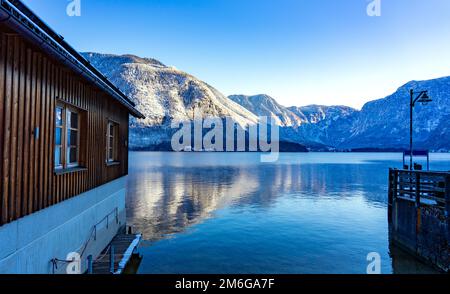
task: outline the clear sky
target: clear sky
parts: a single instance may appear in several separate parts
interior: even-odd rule
[[[408,81],[450,76],[450,0],[381,0],[381,17],[371,17],[367,16],[367,6],[374,0],[81,0],[81,17],[70,17],[65,13],[70,0],[23,0],[26,4],[67,40],[76,50],[121,54],[126,53],[155,58],[166,64],[190,73],[207,82],[225,94],[269,94],[285,106],[315,104],[336,105],[347,105],[360,108],[365,102],[386,96]]]

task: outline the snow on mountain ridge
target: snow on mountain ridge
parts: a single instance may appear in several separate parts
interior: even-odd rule
[[[285,107],[281,105],[273,98],[269,96],[264,94],[259,95],[250,96],[242,95],[232,95],[228,97],[230,100],[234,101],[253,113],[260,116],[272,117],[275,121],[277,125],[284,127],[297,127],[305,121]]]
[[[449,140],[448,139],[450,131],[448,118],[450,117],[450,109],[448,106],[450,102],[450,77],[443,77],[435,79],[422,81],[411,81],[398,88],[396,92],[384,98],[372,101],[365,104],[352,125],[346,140],[339,146],[342,148],[373,147],[382,148],[386,147],[407,148],[409,140],[409,110],[410,90],[419,91],[428,90],[430,96],[433,101],[426,106],[417,104],[414,110],[414,139],[416,147],[434,150],[450,150]]]
[[[136,102],[138,108],[149,117],[145,120],[138,122],[142,125],[148,125],[154,123],[160,123],[164,117],[183,119],[192,119],[192,110],[187,108],[197,107],[206,115],[212,115],[222,117],[229,115],[241,124],[256,123],[257,119],[254,115],[237,104],[228,100],[225,96],[208,84],[187,73],[181,71],[173,67],[169,67],[154,59],[137,57],[132,55],[120,55],[89,53],[82,54],[96,67],[102,72],[127,95]],[[201,100],[206,100],[210,104],[205,103]]]
[[[307,123],[316,124],[322,121],[326,120],[335,121],[343,117],[349,116],[354,114],[357,110],[347,106],[342,106],[338,105],[334,106],[312,105],[297,107],[296,106],[290,107],[288,109],[299,116],[306,120]]]
[[[258,123],[258,116],[272,116],[280,127],[280,135],[282,140],[319,147],[327,146],[339,149],[368,148],[403,148],[408,141],[409,127],[409,89],[428,90],[433,102],[427,107],[418,106],[415,110],[414,135],[418,147],[436,150],[450,150],[450,109],[448,105],[450,101],[450,77],[446,77],[427,81],[412,81],[402,86],[393,94],[381,99],[369,102],[359,111],[346,106],[329,106],[313,105],[301,107],[284,107],[273,98],[265,94],[251,96],[237,95],[226,97],[215,88],[189,74],[150,58],[142,58],[131,55],[120,55],[89,53],[83,53],[85,57],[119,88],[136,103],[138,109],[147,116],[145,120],[131,119],[130,147],[143,148],[170,141],[171,135],[170,123],[174,120],[191,120],[197,109],[205,116],[231,117],[241,125]]]
[[[254,124],[258,122],[258,118],[252,113],[226,97],[213,87],[189,74],[181,71],[173,67],[169,67],[154,59],[137,57],[132,55],[119,55],[92,53],[82,53],[87,60],[92,64],[129,97],[136,103],[136,108],[147,117],[142,120],[132,119],[131,128],[152,129],[168,133],[166,134],[151,134],[149,130],[148,136],[157,138],[155,142],[147,141],[152,143],[159,144],[161,140],[168,140],[170,135],[170,125],[173,120],[187,121],[193,119],[195,113],[200,113],[205,117],[209,116],[216,117],[230,117],[236,122],[242,125]]]

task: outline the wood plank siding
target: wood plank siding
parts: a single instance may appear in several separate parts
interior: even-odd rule
[[[128,164],[128,155],[127,148],[129,111],[115,99],[75,73],[6,27],[0,26],[0,213],[0,226],[85,192],[127,174]],[[80,115],[79,150],[80,169],[55,172],[54,154],[55,132],[55,108],[58,102],[79,110]],[[108,165],[106,161],[107,127],[109,120],[118,124],[118,162]]]

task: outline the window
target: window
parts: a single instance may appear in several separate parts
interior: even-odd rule
[[[55,162],[55,169],[62,169],[75,167],[79,166],[80,136],[80,113],[74,108],[63,105],[58,105],[55,110],[55,147],[54,152]]]
[[[62,157],[63,153],[62,151],[63,147],[63,138],[64,128],[63,121],[64,109],[60,106],[56,107],[56,118],[55,139],[55,168],[59,169],[64,167],[63,166],[63,161]]]
[[[78,166],[79,150],[79,117],[78,113],[67,109],[67,150],[67,158],[66,162],[69,167]]]
[[[118,155],[118,124],[114,122],[110,121],[109,120],[107,127],[107,148],[106,152],[107,156],[107,163],[111,163],[116,162],[119,160]]]

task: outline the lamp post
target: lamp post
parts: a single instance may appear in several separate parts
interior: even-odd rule
[[[422,105],[426,105],[430,102],[432,102],[432,100],[428,95],[428,91],[424,91],[416,92],[415,91],[411,89],[410,92],[410,169],[412,172],[413,168],[413,110],[417,102],[422,103]]]

